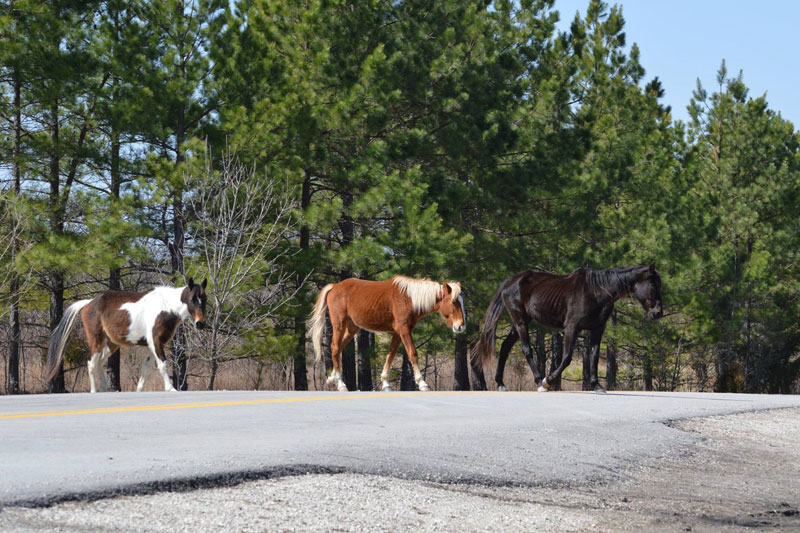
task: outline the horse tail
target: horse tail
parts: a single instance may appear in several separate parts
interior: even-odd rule
[[[93,299],[86,299],[74,303],[66,309],[62,318],[52,334],[47,357],[47,382],[52,381],[58,373],[58,366],[61,362],[68,337],[75,324],[77,318],[81,310],[90,303]]]
[[[308,321],[315,354],[315,361],[320,361],[322,354],[322,338],[325,327],[325,315],[327,308],[327,294],[336,284],[327,284],[320,292],[312,314]]]
[[[494,358],[495,354],[495,344],[497,324],[504,306],[502,298],[502,294],[510,278],[501,284],[491,301],[484,318],[484,324],[478,342],[473,346],[471,354],[471,362],[474,369],[479,370],[483,368],[489,360]]]

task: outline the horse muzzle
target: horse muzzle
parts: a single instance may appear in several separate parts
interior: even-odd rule
[[[196,321],[195,324],[197,328],[197,329],[201,330],[205,329],[205,327],[206,325],[204,321]]]
[[[648,312],[648,317],[651,321],[655,321],[663,316],[663,311],[659,309],[659,310],[652,311]]]
[[[461,323],[461,324],[451,326],[454,333],[459,333],[463,332],[466,328],[465,329],[465,324]]]

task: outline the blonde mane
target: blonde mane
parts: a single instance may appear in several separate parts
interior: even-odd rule
[[[417,313],[430,312],[435,305],[438,299],[442,294],[442,285],[429,279],[416,279],[403,276],[396,276],[391,280],[399,289],[411,299],[413,311]],[[460,295],[461,290],[461,286],[454,282],[446,282],[452,291],[451,298],[453,302],[457,301]]]

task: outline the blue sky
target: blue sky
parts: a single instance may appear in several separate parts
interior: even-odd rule
[[[763,0],[759,2],[735,0],[606,0],[609,5],[621,5],[625,22],[626,40],[628,47],[635,42],[639,45],[641,62],[646,70],[646,82],[658,75],[666,92],[663,102],[672,106],[673,119],[689,120],[686,110],[698,77],[709,94],[716,86],[716,72],[724,58],[730,76],[736,76],[742,69],[744,81],[752,98],[766,93],[769,107],[794,123],[796,130],[800,124],[800,68],[798,39],[794,36],[800,28],[800,0]],[[576,11],[585,12],[590,0],[556,0],[554,8],[561,13],[560,29],[567,29]]]

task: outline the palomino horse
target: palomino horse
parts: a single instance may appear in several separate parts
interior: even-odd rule
[[[154,360],[163,378],[165,391],[176,391],[168,375],[164,348],[174,334],[179,322],[191,317],[199,330],[204,328],[206,301],[206,280],[197,285],[190,277],[187,286],[178,288],[168,287],[158,287],[144,293],[116,292],[105,292],[92,299],[78,301],[67,308],[62,319],[53,333],[48,353],[48,381],[56,376],[68,337],[80,312],[90,349],[90,357],[88,364],[91,392],[108,390],[105,373],[100,371],[108,357],[120,346],[146,345],[150,351],[142,366],[137,390],[141,392]]]
[[[472,350],[472,362],[479,379],[481,388],[486,389],[481,370],[494,355],[496,328],[504,306],[508,311],[514,326],[501,347],[495,379],[499,390],[507,390],[503,382],[504,367],[509,353],[516,341],[521,339],[523,352],[532,371],[540,392],[546,391],[570,363],[577,335],[580,330],[589,330],[591,339],[590,372],[591,385],[596,392],[605,392],[598,380],[599,348],[606,324],[617,300],[624,296],[633,295],[641,304],[651,321],[662,317],[661,280],[654,264],[647,266],[620,267],[597,271],[582,267],[567,275],[530,270],[516,275],[504,281],[494,296],[487,310],[480,338]],[[563,357],[560,366],[545,377],[534,361],[527,326],[533,320],[541,327],[564,330]]]
[[[430,391],[429,387],[423,379],[418,366],[417,354],[411,332],[421,318],[437,310],[456,334],[465,330],[465,315],[460,283],[452,282],[439,283],[425,279],[414,279],[402,276],[396,276],[390,280],[377,282],[351,278],[335,284],[328,284],[321,290],[309,323],[317,362],[322,356],[322,338],[325,326],[325,310],[329,310],[333,330],[331,349],[333,369],[326,383],[337,384],[339,391],[348,391],[341,377],[341,351],[362,328],[374,332],[392,332],[393,336],[381,376],[383,391],[392,391],[388,379],[393,359],[402,341],[414,370],[415,382],[421,391]]]

